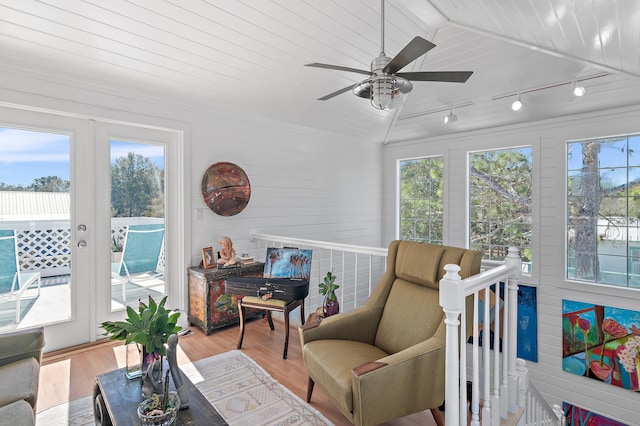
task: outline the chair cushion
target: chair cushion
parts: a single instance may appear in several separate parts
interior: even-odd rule
[[[441,267],[440,261],[446,248],[442,246],[431,244],[418,243],[402,241],[398,248],[396,260],[395,271],[396,277],[412,282],[438,289],[438,284],[437,278]]]
[[[433,336],[443,320],[444,316],[443,310],[439,305],[439,291],[400,279],[396,279],[389,294],[379,325],[375,341],[375,345],[384,351],[391,354],[399,352],[409,347],[426,340]]]
[[[388,354],[374,346],[359,342],[344,340],[317,340],[305,344],[302,351],[305,366],[310,378],[321,387],[325,394],[345,413],[353,412],[352,369],[363,364],[386,357]]]
[[[261,298],[254,296],[244,296],[242,299],[243,303],[247,303],[263,305],[265,306],[284,309],[287,304],[291,303],[291,301],[287,301],[275,299],[267,299],[265,300]]]
[[[25,400],[19,400],[10,404],[0,407],[0,424],[4,425],[21,426],[31,426],[35,425],[35,422],[33,408]]]
[[[29,357],[0,367],[0,407],[22,399],[29,403],[31,407],[35,408],[38,391],[39,377],[39,364],[34,358]]]

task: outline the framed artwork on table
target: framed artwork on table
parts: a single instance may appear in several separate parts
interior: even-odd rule
[[[202,248],[202,258],[203,268],[208,269],[213,268],[216,264],[214,256],[213,248],[212,247]]]

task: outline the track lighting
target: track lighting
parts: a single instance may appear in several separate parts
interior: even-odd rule
[[[577,84],[577,82],[574,82],[573,87],[573,93],[576,97],[580,97],[583,96],[586,92],[585,88],[582,86]]]
[[[519,111],[522,107],[521,96],[519,93],[518,98],[518,99],[512,103],[511,107],[513,111]]]
[[[447,115],[443,118],[443,122],[446,124],[456,122],[458,117],[453,113],[452,109],[451,109],[449,114]]]

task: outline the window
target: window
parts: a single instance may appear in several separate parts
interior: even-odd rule
[[[430,157],[400,161],[400,239],[439,244],[443,243],[443,157]]]
[[[532,149],[528,147],[478,152],[469,154],[469,168],[470,184],[469,188],[470,248],[482,252],[485,259],[502,260],[507,256],[510,245],[519,248],[523,264],[523,272],[531,272],[531,245],[532,223],[531,211],[532,201]]]
[[[627,287],[640,288],[640,135],[569,142],[567,152],[567,277],[578,280]]]

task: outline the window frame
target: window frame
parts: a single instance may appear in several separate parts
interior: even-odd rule
[[[528,248],[531,257],[528,262],[523,261],[522,275],[532,276],[535,265],[534,260],[537,259],[537,251],[535,247],[534,234],[534,229],[537,227],[538,219],[535,214],[536,203],[535,194],[537,190],[536,177],[537,177],[536,164],[535,160],[537,151],[531,143],[526,145],[504,146],[505,145],[490,148],[471,150],[467,151],[467,213],[467,245],[470,249],[474,249],[472,243],[472,220],[473,214],[472,210],[473,206],[472,197],[472,178],[471,174],[472,156],[485,153],[503,151],[501,152],[524,150],[528,150],[527,155],[530,159],[530,174],[529,178],[530,184],[529,192],[530,190],[529,231],[530,234]],[[485,259],[483,251],[483,259],[495,261],[499,261],[502,259]],[[507,248],[512,245],[508,243]],[[524,256],[521,251],[520,256]],[[503,253],[506,257],[507,252]],[[514,224],[508,225],[513,226]]]
[[[402,196],[402,167],[404,162],[426,160],[440,159],[441,167],[441,176],[442,196],[440,200],[442,207],[442,213],[440,217],[441,227],[441,239],[437,240],[409,239],[412,241],[424,242],[434,244],[445,244],[446,236],[445,228],[446,226],[445,221],[446,199],[445,195],[446,187],[446,166],[445,155],[441,154],[432,154],[434,155],[429,155],[399,159],[397,161],[397,187],[398,194],[396,198],[397,208],[396,234],[398,239],[403,239],[402,228],[402,205],[403,201]]]

